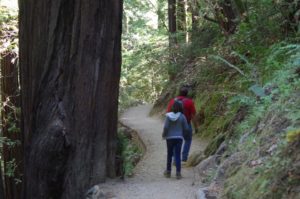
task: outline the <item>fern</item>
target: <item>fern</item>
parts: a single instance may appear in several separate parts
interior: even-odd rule
[[[213,55],[209,56],[209,57],[218,61],[220,61],[224,63],[228,66],[234,69],[239,72],[242,76],[246,76],[244,72],[236,66],[232,64],[225,59],[217,55]]]

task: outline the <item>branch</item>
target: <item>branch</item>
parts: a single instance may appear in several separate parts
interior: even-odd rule
[[[232,64],[223,58],[217,55],[211,55],[210,57],[216,60],[222,61],[224,63],[230,67],[234,69],[240,73],[241,75],[246,76],[244,72],[236,66]]]
[[[219,22],[215,19],[211,18],[206,15],[204,15],[204,19],[205,19],[211,22],[219,24]]]

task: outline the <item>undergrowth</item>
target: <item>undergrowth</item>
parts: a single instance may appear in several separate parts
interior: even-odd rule
[[[118,149],[117,150],[117,154],[119,158],[119,165],[120,171],[118,172],[117,170],[117,175],[119,175],[123,177],[131,177],[133,174],[133,170],[135,166],[138,162],[142,156],[142,151],[134,141],[132,140],[130,135],[126,134],[125,133],[123,128],[121,128],[118,133],[117,142]]]
[[[200,138],[210,138],[211,141],[205,151],[205,156],[213,155],[223,141],[229,146],[223,159],[240,151],[246,154],[247,160],[241,165],[237,166],[225,181],[225,189],[222,198],[239,199],[299,198],[300,175],[299,170],[300,105],[300,50],[299,39],[296,34],[285,37],[276,21],[278,16],[274,16],[274,20],[263,20],[260,26],[255,26],[257,19],[250,19],[250,23],[243,22],[239,25],[236,33],[229,37],[210,38],[204,30],[203,37],[207,39],[203,48],[185,48],[187,55],[183,53],[187,60],[183,60],[179,63],[185,64],[185,70],[177,75],[175,82],[170,84],[171,88],[188,83],[192,88],[193,96],[198,114],[201,110],[205,114],[196,133]],[[166,104],[169,99],[171,91],[166,90],[163,99]],[[163,101],[156,102],[162,107]],[[265,14],[270,12],[264,9]]]

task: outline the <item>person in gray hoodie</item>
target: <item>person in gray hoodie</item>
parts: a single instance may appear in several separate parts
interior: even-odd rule
[[[188,125],[187,120],[183,113],[183,107],[181,102],[177,101],[175,101],[172,107],[171,112],[167,113],[164,125],[163,133],[162,135],[163,139],[166,139],[167,149],[167,164],[166,169],[164,173],[165,177],[170,177],[171,175],[171,168],[172,158],[174,154],[176,166],[176,177],[177,179],[181,179],[181,150],[184,137],[187,136],[189,129]]]

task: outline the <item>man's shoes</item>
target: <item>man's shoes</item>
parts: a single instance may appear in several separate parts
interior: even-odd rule
[[[178,180],[182,178],[181,173],[176,173],[176,179],[178,179]]]
[[[166,171],[164,171],[164,175],[166,178],[170,178],[171,176],[171,171],[164,170]]]

